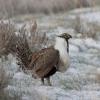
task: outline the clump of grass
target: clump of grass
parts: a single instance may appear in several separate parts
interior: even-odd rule
[[[9,22],[5,23],[7,22],[1,21],[0,24],[0,58],[2,56],[6,56],[10,53],[13,53],[15,50],[16,41],[17,39],[14,33],[15,33],[15,29],[14,25]]]

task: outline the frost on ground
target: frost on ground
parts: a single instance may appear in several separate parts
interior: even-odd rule
[[[71,65],[69,69],[65,73],[61,73],[57,72],[51,79],[53,86],[42,86],[40,81],[41,80],[32,78],[31,74],[26,74],[21,71],[19,71],[19,67],[16,64],[16,59],[10,55],[8,56],[9,60],[3,63],[7,72],[12,78],[7,88],[5,88],[6,92],[9,92],[10,96],[18,96],[22,99],[20,100],[100,100],[100,78],[99,74],[100,70],[100,40],[93,39],[93,37],[85,37],[83,38],[81,33],[77,34],[76,33],[75,29],[68,24],[69,16],[72,16],[71,18],[73,19],[73,15],[69,15],[67,18],[67,14],[63,14],[61,18],[61,15],[56,17],[56,14],[54,17],[54,15],[50,17],[44,17],[38,20],[39,27],[41,31],[46,31],[48,34],[48,36],[53,36],[53,35],[58,33],[59,32],[70,32],[73,36],[73,38],[69,41],[70,43],[70,53]],[[88,16],[92,17],[92,13],[93,13],[93,16],[95,16],[94,12],[92,12],[88,12]],[[87,19],[87,16],[85,12],[83,15],[82,13],[82,18],[84,15]],[[99,22],[100,20],[98,19],[99,20],[98,23],[100,24]],[[46,24],[46,22],[47,23],[47,27]],[[53,26],[53,27],[50,26],[54,25]],[[90,13],[90,16],[89,15],[89,13]],[[99,14],[98,15],[100,18]]]

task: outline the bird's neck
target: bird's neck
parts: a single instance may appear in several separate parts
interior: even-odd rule
[[[67,55],[67,44],[65,40],[65,39],[58,37],[56,37],[55,45],[54,48],[56,49],[61,53],[66,53]]]
[[[61,66],[60,68],[59,66],[59,71],[62,72],[66,71],[69,66],[70,62],[69,64],[70,60],[69,62],[69,56],[67,52],[67,43],[65,39],[58,37],[56,39],[54,48],[59,51],[60,56],[60,60],[61,64],[60,62]]]

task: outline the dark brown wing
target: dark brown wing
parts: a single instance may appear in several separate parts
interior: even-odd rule
[[[37,76],[39,77],[43,77],[49,73],[55,65],[56,66],[57,66],[59,59],[59,52],[53,48],[45,48],[47,49],[42,49],[42,50],[38,52],[36,58],[35,57],[33,64],[34,62],[34,68],[33,69]]]

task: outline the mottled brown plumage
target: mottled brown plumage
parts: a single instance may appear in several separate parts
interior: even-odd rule
[[[52,74],[52,75],[56,72],[59,61],[59,54],[58,50],[56,50],[52,47],[48,47],[50,48],[46,48],[32,54],[31,64],[30,62],[29,66],[30,67],[28,68],[33,70],[33,76],[37,78],[49,78],[51,75]],[[52,73],[51,72],[54,68],[56,70]]]

